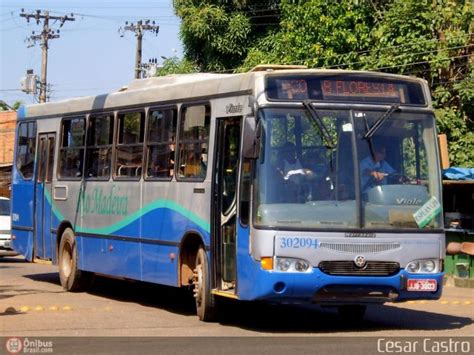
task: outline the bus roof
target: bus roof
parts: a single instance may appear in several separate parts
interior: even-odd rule
[[[94,96],[73,98],[60,101],[22,106],[18,111],[18,119],[46,117],[78,114],[88,112],[112,110],[140,105],[156,103],[164,104],[189,99],[197,99],[228,94],[250,94],[255,88],[257,79],[274,74],[301,74],[330,75],[349,75],[353,74],[373,76],[381,76],[395,80],[413,81],[426,85],[424,79],[393,74],[364,71],[355,71],[327,69],[305,69],[293,67],[278,66],[245,73],[233,74],[200,73],[186,74],[176,74],[159,77],[133,80],[129,85],[111,93]]]

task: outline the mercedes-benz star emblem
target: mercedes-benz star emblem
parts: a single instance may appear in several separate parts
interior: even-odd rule
[[[354,262],[355,266],[361,269],[365,267],[366,265],[366,261],[364,256],[358,255],[354,260]]]

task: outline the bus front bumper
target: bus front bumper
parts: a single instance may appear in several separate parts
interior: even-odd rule
[[[311,272],[301,273],[290,273],[259,270],[254,276],[260,280],[254,280],[253,287],[243,287],[239,293],[240,299],[256,299],[287,303],[310,302],[333,305],[342,304],[363,304],[393,302],[401,302],[411,300],[436,300],[441,297],[444,273],[428,274],[411,274],[401,269],[396,275],[388,276],[340,276],[324,274],[319,268],[314,268]],[[422,283],[429,279],[430,286],[437,285],[429,291],[415,290],[418,282]]]

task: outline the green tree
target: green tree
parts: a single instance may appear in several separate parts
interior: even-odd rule
[[[11,106],[9,105],[5,102],[1,100],[0,101],[0,111],[7,111],[11,109],[11,108],[16,111],[22,104],[22,102],[20,101],[15,101],[13,105]]]
[[[171,74],[181,74],[198,72],[199,68],[192,62],[186,59],[181,60],[177,57],[165,58],[162,68],[161,66],[157,73],[157,76],[163,76]]]
[[[438,130],[448,136],[450,159],[452,164],[462,166],[474,166],[474,151],[472,147],[474,143],[474,85],[472,68],[474,39],[472,35],[474,28],[474,5],[471,1],[453,0],[422,1],[418,0],[395,0],[387,4],[383,12],[383,19],[373,28],[373,49],[361,58],[363,69],[375,70],[422,77],[430,83],[436,113]]]
[[[269,35],[261,39],[256,45],[251,47],[243,65],[243,69],[247,69],[262,63],[295,64],[302,64],[311,67],[336,67],[341,64],[346,63],[356,62],[361,51],[369,50],[371,44],[370,32],[374,24],[375,10],[368,1],[357,2],[353,0],[330,1],[322,0],[299,1],[283,0],[280,5],[281,19],[280,26],[270,31]]]
[[[175,13],[182,19],[180,35],[184,45],[185,55],[187,59],[196,63],[202,71],[221,71],[238,67],[246,57],[248,48],[259,38],[265,35],[268,28],[278,23],[278,1],[258,1],[254,0],[242,1],[216,1],[174,0]]]
[[[175,0],[176,13],[182,18],[181,34],[187,60],[194,61],[201,71],[246,71],[258,64],[303,64],[309,67],[371,70],[417,76],[427,80],[431,88],[439,132],[448,134],[451,164],[462,166],[474,166],[474,107],[474,85],[472,65],[474,61],[474,3],[470,0],[350,0],[331,1],[321,0],[241,1],[209,1]]]

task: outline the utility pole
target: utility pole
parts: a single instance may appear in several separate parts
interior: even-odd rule
[[[141,61],[142,55],[142,42],[143,36],[145,31],[152,31],[156,36],[159,31],[159,26],[155,25],[155,21],[150,22],[150,20],[144,20],[146,21],[139,20],[136,24],[132,23],[125,22],[126,27],[118,29],[122,38],[124,35],[124,31],[129,31],[134,32],[137,39],[136,53],[135,62],[135,79],[141,79],[142,67]]]
[[[33,18],[38,26],[43,19],[43,29],[41,33],[37,34],[33,31],[31,36],[27,40],[33,44],[28,46],[33,46],[38,41],[40,41],[40,45],[42,49],[42,65],[40,87],[39,98],[39,102],[42,103],[46,102],[47,80],[47,75],[48,45],[48,41],[52,39],[56,39],[60,37],[59,30],[54,31],[49,26],[49,21],[51,20],[60,21],[60,27],[62,27],[66,21],[75,21],[74,15],[56,16],[51,16],[48,11],[36,10],[36,13],[25,13],[23,8],[20,17],[25,17],[28,23]]]

